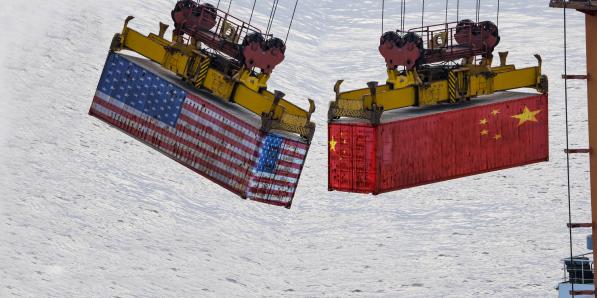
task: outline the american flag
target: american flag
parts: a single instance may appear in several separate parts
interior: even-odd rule
[[[130,58],[112,52],[108,58],[89,114],[91,114],[123,130],[132,136],[161,151],[175,160],[244,198],[281,206],[290,207],[297,186],[308,149],[308,144],[271,133],[263,133],[259,129],[228,112],[224,108],[157,75],[151,71],[151,67],[142,67]]]

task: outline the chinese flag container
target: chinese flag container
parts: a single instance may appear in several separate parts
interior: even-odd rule
[[[187,87],[174,74],[147,60],[110,52],[108,57],[89,113],[159,151],[185,166],[243,198],[290,208],[309,147],[308,143],[297,136],[282,132],[263,133],[260,129],[261,121],[259,117],[233,104],[219,100],[208,93]]]
[[[384,112],[380,125],[374,126],[362,120],[342,119],[330,123],[328,128],[329,172],[329,190],[376,194],[502,169],[540,162],[548,160],[548,95],[514,92],[502,92],[488,96],[480,97],[463,104],[423,107],[413,107]]]

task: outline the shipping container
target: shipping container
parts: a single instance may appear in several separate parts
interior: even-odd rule
[[[328,190],[377,194],[472,175],[545,161],[549,159],[548,126],[548,95],[517,92],[501,92],[456,105],[440,105],[425,107],[412,107],[384,112],[380,125],[372,125],[363,120],[342,118],[328,124]]]
[[[111,52],[108,56],[89,114],[106,122],[243,198],[290,208],[310,145],[300,137],[284,132],[273,131],[265,133],[260,130],[261,118],[231,103],[224,102],[205,92],[188,86],[172,73],[148,60]]]

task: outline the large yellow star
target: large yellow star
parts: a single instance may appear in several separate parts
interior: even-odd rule
[[[336,150],[336,146],[337,142],[334,138],[333,135],[329,143],[330,147],[330,151],[334,151],[335,152]]]
[[[526,106],[525,105],[523,112],[520,114],[512,116],[512,118],[520,119],[519,120],[519,126],[527,122],[538,122],[538,121],[535,116],[541,112],[541,110],[534,111],[530,111],[528,107]]]

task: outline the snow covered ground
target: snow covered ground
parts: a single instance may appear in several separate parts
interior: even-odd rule
[[[379,1],[302,0],[288,45],[287,59],[272,76],[270,87],[286,91],[287,97],[306,106],[306,96],[316,99],[318,130],[291,210],[243,201],[87,114],[112,35],[120,30],[124,19],[129,13],[138,17],[131,24],[142,32],[156,31],[158,21],[170,22],[169,12],[175,1],[108,1],[3,1],[0,13],[3,41],[0,45],[0,239],[0,297],[245,297],[250,296],[329,297],[473,297],[556,296],[555,286],[562,276],[560,259],[567,255],[567,220],[563,88],[559,77],[563,69],[562,10],[547,8],[548,1],[503,1],[500,22],[502,41],[498,50],[510,50],[510,61],[522,67],[536,63],[531,54],[540,53],[544,59],[544,72],[551,76],[550,112],[551,162],[486,174],[373,197],[326,191],[326,113],[335,79],[347,79],[344,88],[361,87],[368,81],[385,79],[384,64],[376,49],[381,31]],[[571,147],[586,147],[586,99],[584,82],[570,82]],[[588,220],[588,172],[586,156],[573,157],[572,185],[574,220],[580,223]],[[581,14],[570,12],[570,73],[584,74],[584,29]],[[282,0],[273,32],[283,37],[294,1]],[[427,1],[426,24],[444,22],[444,1]],[[400,0],[386,1],[386,29],[398,27]],[[420,0],[408,1],[407,28],[420,25]],[[264,27],[271,2],[258,0],[258,23]],[[482,19],[495,20],[495,1],[483,1]],[[460,17],[474,18],[474,0],[462,0]],[[237,16],[247,13],[252,1],[233,1],[232,10]],[[585,231],[575,235],[576,252],[583,252]],[[453,8],[448,15],[452,21],[457,15]]]

